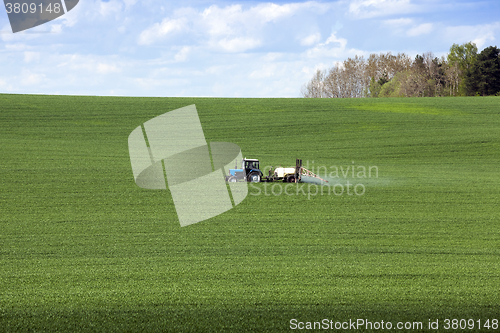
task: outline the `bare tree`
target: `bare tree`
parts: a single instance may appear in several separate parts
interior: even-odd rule
[[[303,97],[326,98],[345,98],[399,96],[412,96],[416,97],[456,95],[460,94],[463,74],[474,63],[477,50],[472,42],[460,46],[455,44],[450,50],[452,53],[446,57],[437,58],[430,52],[418,55],[413,60],[406,53],[399,53],[395,55],[389,53],[372,54],[366,59],[361,56],[355,56],[333,66],[327,71],[317,71],[313,77],[302,89]]]
[[[321,70],[318,69],[312,79],[306,85],[302,87],[301,92],[304,98],[320,98],[327,97],[324,91],[324,84],[325,72]]]

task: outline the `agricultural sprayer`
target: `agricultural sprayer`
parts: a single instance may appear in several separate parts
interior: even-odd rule
[[[294,183],[302,181],[302,176],[313,177],[325,182],[328,182],[312,172],[306,169],[302,165],[302,160],[297,158],[295,167],[271,167],[266,177],[260,169],[259,160],[257,159],[250,159],[244,158],[241,163],[242,163],[241,169],[237,169],[237,165],[234,169],[229,169],[229,174],[225,177],[228,182],[246,181],[251,182],[269,182],[280,181]]]

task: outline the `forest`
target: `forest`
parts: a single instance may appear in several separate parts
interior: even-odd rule
[[[479,52],[475,43],[469,42],[462,44],[452,44],[448,54],[439,58],[429,52],[418,55],[413,59],[405,53],[394,55],[390,53],[371,54],[366,59],[362,56],[356,56],[335,64],[328,70],[317,70],[312,79],[301,88],[301,95],[306,98],[349,98],[372,97],[426,97],[449,96],[500,96],[500,49],[495,46],[489,46]]]

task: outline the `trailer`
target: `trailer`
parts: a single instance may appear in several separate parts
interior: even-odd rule
[[[291,183],[296,183],[302,181],[302,176],[304,176],[316,178],[324,182],[328,182],[312,172],[306,169],[302,165],[302,160],[297,158],[295,167],[271,167],[267,176],[264,176],[260,169],[259,160],[257,159],[250,159],[244,158],[242,161],[242,168],[238,170],[236,165],[234,169],[229,169],[229,175],[225,176],[226,181],[231,182],[245,181],[250,182],[270,182],[281,181]]]

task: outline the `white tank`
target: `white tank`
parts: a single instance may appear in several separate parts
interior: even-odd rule
[[[275,169],[274,173],[276,177],[282,178],[287,174],[294,174],[295,172],[295,168],[286,168],[280,167]]]

